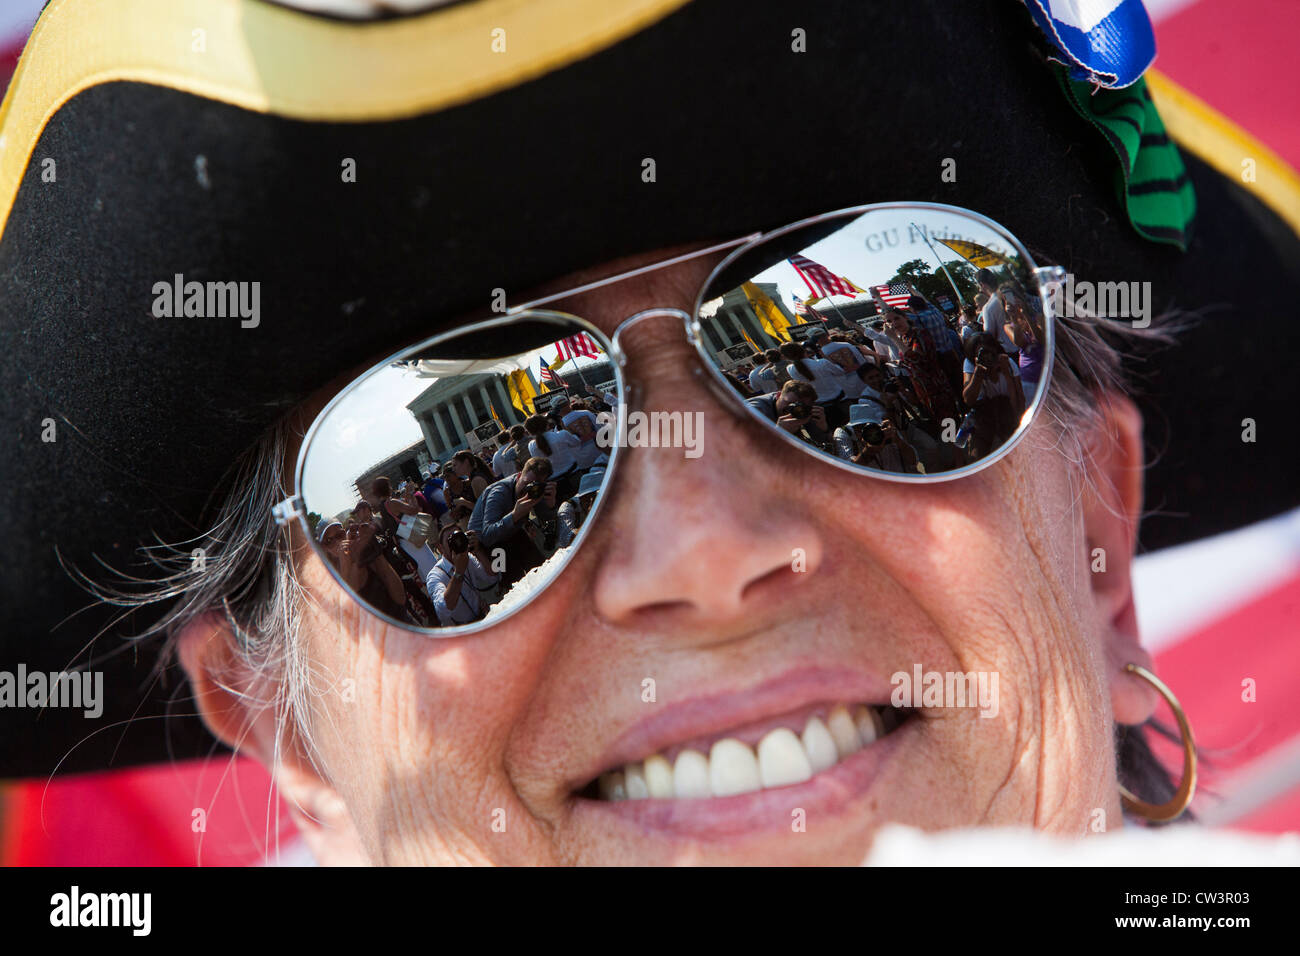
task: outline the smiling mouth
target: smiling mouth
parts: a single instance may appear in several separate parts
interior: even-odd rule
[[[916,711],[888,706],[838,703],[817,705],[789,715],[703,739],[687,741],[618,768],[610,768],[584,786],[575,796],[607,802],[650,799],[693,800],[725,797],[802,784],[876,742],[913,717]]]

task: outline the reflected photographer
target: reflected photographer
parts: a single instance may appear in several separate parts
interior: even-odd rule
[[[490,571],[491,559],[476,533],[463,531],[455,523],[446,523],[440,532],[438,542],[439,559],[426,576],[426,586],[440,624],[445,627],[468,624],[482,619],[495,598],[500,576]]]
[[[1008,356],[999,346],[997,339],[989,333],[982,333],[967,341],[966,351],[974,369],[966,374],[962,398],[972,410],[972,431],[968,453],[972,460],[982,458],[1005,442],[1015,431],[1025,410],[1025,396],[1015,370]]]
[[[830,432],[825,408],[816,403],[817,392],[810,384],[792,378],[786,382],[779,392],[756,396],[747,400],[746,404],[783,429],[817,447],[828,447]]]
[[[340,572],[346,582],[366,601],[382,612],[402,621],[411,621],[406,609],[406,589],[400,576],[389,561],[381,544],[381,537],[375,523],[367,518],[352,518],[344,527],[345,533],[338,552]]]
[[[475,504],[469,520],[469,530],[491,551],[502,548],[505,558],[505,568],[501,578],[503,594],[528,572],[542,563],[549,554],[540,522],[555,522],[557,483],[551,479],[553,469],[549,459],[542,457],[534,457],[527,460],[523,469],[518,475],[502,479],[490,485]]]
[[[852,463],[895,473],[918,473],[917,457],[914,449],[903,439],[892,421],[886,420],[878,422],[870,420],[868,411],[857,406],[850,420],[850,428],[857,444],[856,452],[848,456]]]
[[[576,495],[560,505],[557,516],[558,522],[557,549],[567,547],[571,544],[594,507],[598,493],[605,479],[605,465],[599,463],[583,475]]]

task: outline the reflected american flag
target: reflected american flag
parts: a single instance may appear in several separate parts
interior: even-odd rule
[[[796,255],[788,259],[789,264],[793,267],[815,295],[823,298],[835,295],[853,297],[858,293],[847,280],[834,274],[827,268],[801,255]]]
[[[905,283],[893,283],[893,284],[873,286],[873,291],[879,299],[889,306],[894,307],[905,307],[912,293],[909,286]]]

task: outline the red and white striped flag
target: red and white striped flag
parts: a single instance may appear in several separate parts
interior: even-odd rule
[[[895,284],[874,286],[873,291],[879,299],[889,306],[894,307],[906,307],[912,293],[909,285],[905,283],[893,283]]]
[[[540,382],[549,390],[553,388],[563,388],[567,387],[565,381],[543,361],[540,364]]]
[[[557,360],[566,361],[581,356],[595,358],[599,357],[599,348],[587,333],[583,332],[560,341],[556,343],[557,351]]]
[[[795,255],[787,260],[809,287],[817,296],[825,298],[831,295],[856,296],[856,291],[848,281],[836,275],[825,267],[801,255]]]

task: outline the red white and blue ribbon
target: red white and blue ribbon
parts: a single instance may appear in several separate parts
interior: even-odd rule
[[[1125,88],[1136,82],[1153,62],[1156,52],[1154,29],[1142,0],[1024,0],[1033,20],[1069,67],[1072,78],[1110,89]]]

